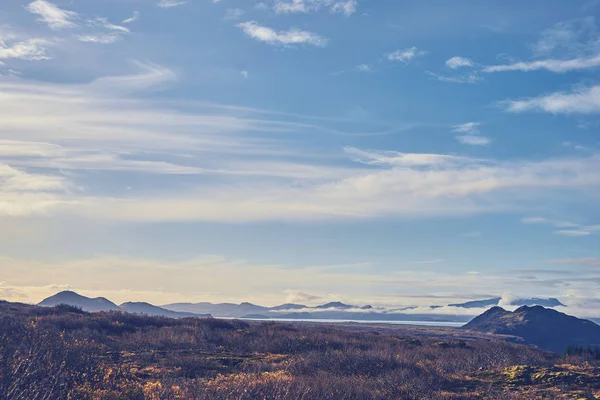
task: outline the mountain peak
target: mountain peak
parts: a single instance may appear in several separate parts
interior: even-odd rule
[[[87,297],[70,290],[66,290],[49,297],[41,301],[38,305],[50,307],[61,304],[65,304],[77,307],[89,312],[106,311],[114,311],[119,310],[119,307],[114,303],[104,297],[92,298]]]
[[[335,308],[342,309],[355,308],[355,306],[345,304],[339,301],[333,301],[335,302],[331,302],[321,305],[314,307],[318,309]]]

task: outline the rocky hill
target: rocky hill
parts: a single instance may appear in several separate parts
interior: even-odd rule
[[[550,309],[539,306],[530,307],[522,306],[513,312],[507,311],[500,307],[494,307],[474,319],[462,328],[482,332],[511,335],[521,337],[528,343],[556,353],[562,354],[569,345],[600,345],[600,326],[589,320],[581,319]]]

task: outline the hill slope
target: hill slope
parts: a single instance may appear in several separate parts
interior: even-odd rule
[[[539,306],[529,307],[524,305],[513,312],[506,311],[500,307],[494,307],[474,319],[462,328],[466,329],[489,333],[504,334],[522,337],[527,343],[536,345],[541,348],[562,354],[569,345],[595,345],[600,344],[600,326],[590,321],[573,317],[557,311]]]
[[[94,298],[90,298],[83,296],[71,291],[63,291],[45,299],[37,305],[41,306],[50,307],[62,304],[72,305],[88,312],[107,311],[117,311],[121,309],[114,303],[103,297]]]

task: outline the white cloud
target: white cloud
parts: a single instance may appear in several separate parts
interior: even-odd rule
[[[77,37],[79,41],[88,43],[109,44],[113,43],[121,39],[121,35],[113,33],[107,33],[109,34],[89,35],[80,35]]]
[[[579,89],[573,91],[569,93],[563,92],[559,92],[523,100],[513,100],[502,102],[508,111],[513,112],[540,111],[558,114],[558,113],[571,114],[594,114],[600,112],[600,85],[587,88]]]
[[[65,193],[70,189],[70,185],[68,181],[62,177],[58,176],[29,173],[6,164],[0,163],[0,216],[17,217],[27,216],[33,214],[42,214],[55,209],[59,206],[67,203],[68,201],[61,198],[61,194]]]
[[[473,67],[473,63],[470,59],[462,57],[456,56],[447,60],[446,63],[447,66],[452,69],[455,69],[463,67]]]
[[[568,221],[553,219],[542,217],[525,217],[520,221],[526,224],[548,224],[552,225],[556,227],[576,227],[580,225]]]
[[[593,56],[595,57],[583,58],[578,58],[566,60],[555,60],[557,59],[540,60],[528,62],[519,62],[511,64],[491,66],[488,66],[483,69],[484,72],[497,72],[518,71],[527,72],[541,70],[545,70],[557,73],[565,73],[570,71],[596,68],[600,66],[600,56]]]
[[[140,15],[139,11],[134,11],[133,15],[130,17],[122,21],[123,24],[129,24],[139,20]]]
[[[338,1],[334,3],[331,7],[332,12],[337,12],[345,14],[347,16],[354,14],[357,10],[358,2],[357,0],[347,0],[343,1]]]
[[[479,128],[481,124],[477,122],[469,122],[453,126],[452,132],[464,133],[467,135],[462,135],[455,137],[458,141],[464,144],[471,145],[482,146],[487,145],[491,143],[491,139],[479,135]]]
[[[387,55],[388,60],[393,61],[401,62],[407,64],[412,60],[417,57],[421,57],[427,54],[427,51],[418,50],[418,48],[413,46],[413,47],[402,50],[397,50]]]
[[[45,45],[51,44],[52,42],[46,39],[37,38],[24,40],[25,41],[14,41],[14,37],[2,38],[0,35],[0,60],[12,59],[35,60],[46,60],[50,58],[46,52]]]
[[[459,142],[463,144],[479,146],[483,146],[487,145],[491,143],[491,139],[486,137],[480,136],[468,135],[464,135],[462,136],[457,136],[456,138]]]
[[[36,0],[26,7],[28,11],[39,16],[41,21],[45,22],[51,29],[60,29],[77,27],[77,24],[73,20],[77,18],[78,14],[76,12],[64,10],[59,8],[54,4],[44,0]]]
[[[348,162],[339,164],[340,151],[330,147],[325,158],[307,157],[315,150],[288,144],[291,135],[310,132],[331,132],[287,114],[283,122],[278,114],[213,105],[176,108],[171,103],[134,97],[136,93],[173,83],[170,70],[157,66],[140,64],[141,72],[135,75],[101,79],[85,85],[46,84],[12,80],[0,81],[0,109],[0,160],[15,169],[29,173],[30,168],[64,179],[56,170],[85,172],[90,170],[162,174],[189,174],[185,184],[175,178],[167,191],[158,186],[150,194],[133,191],[97,194],[96,183],[84,174],[68,177],[72,187],[86,187],[84,192],[73,190],[42,194],[52,197],[54,208],[47,205],[44,212],[57,212],[110,220],[153,221],[179,221],[208,220],[212,221],[303,220],[330,218],[346,219],[392,217],[396,218],[497,212],[534,207],[551,192],[577,195],[583,199],[598,193],[600,156],[595,153],[537,161],[505,161],[477,159],[454,154],[445,154],[345,149]],[[18,200],[21,209],[37,202],[35,194]],[[285,136],[284,140],[274,139],[272,133]],[[40,208],[30,207],[32,213]]]
[[[427,74],[431,76],[431,78],[438,81],[447,83],[470,84],[474,84],[479,83],[483,79],[476,73],[471,73],[466,75],[462,75],[448,76],[437,74],[430,71],[426,71]]]
[[[373,70],[371,65],[367,64],[361,64],[355,67],[356,71],[363,72],[372,72]]]
[[[562,220],[539,217],[527,217],[520,220],[524,223],[529,224],[541,224],[554,226],[555,227],[564,229],[555,230],[554,233],[558,235],[574,237],[588,236],[600,231],[600,226],[596,225],[584,225]]]
[[[542,32],[540,40],[531,47],[536,58],[542,57],[546,58],[531,61],[517,62],[503,65],[487,66],[482,70],[486,72],[496,72],[519,71],[526,72],[544,70],[556,73],[563,73],[599,68],[600,64],[599,50],[600,36],[593,17],[584,18],[558,23],[553,27]]]
[[[171,8],[176,7],[187,4],[189,2],[188,1],[168,0],[160,0],[157,4],[158,7],[165,8]]]
[[[249,77],[249,72],[246,70],[242,70],[240,73],[240,74],[244,79],[248,79]]]
[[[382,152],[374,151],[362,150],[352,147],[346,147],[345,152],[353,157],[355,161],[369,165],[392,166],[401,166],[414,167],[419,166],[442,167],[454,164],[462,164],[476,162],[476,160],[464,157],[449,155],[435,154],[403,153],[391,151]]]
[[[329,8],[331,12],[345,14],[343,15],[350,16],[356,12],[358,4],[358,0],[296,0],[286,1],[276,0],[273,8],[276,13],[308,13],[317,11],[324,7]]]
[[[542,217],[525,217],[520,221],[526,224],[549,224],[558,227],[576,227],[579,225],[568,221],[559,220]]]
[[[129,29],[123,26],[113,24],[109,22],[106,18],[100,17],[101,18],[97,18],[89,20],[88,19],[88,23],[92,26],[102,27],[110,31],[116,31],[122,33],[130,33]]]
[[[278,32],[268,27],[259,25],[254,21],[250,21],[238,24],[238,27],[244,31],[249,36],[254,39],[273,45],[288,45],[307,44],[322,47],[326,46],[328,40],[325,38],[314,33],[297,29],[293,29],[286,31],[282,31]]]
[[[99,78],[89,85],[99,92],[105,91],[122,92],[150,90],[155,90],[178,81],[178,75],[172,70],[166,67],[154,63],[146,62],[132,61],[139,71],[134,74]]]
[[[591,232],[583,230],[559,230],[554,232],[557,233],[555,234],[566,236],[574,237],[587,236],[592,234]]]
[[[479,128],[482,124],[478,122],[469,122],[461,124],[460,124],[453,126],[452,132],[457,132],[471,134],[478,134],[479,132]]]
[[[572,57],[587,54],[596,53],[598,49],[598,41],[600,38],[595,22],[595,17],[587,17],[558,23],[552,27],[542,32],[539,41],[532,46],[535,57],[546,56],[553,54],[557,54],[563,57]]]

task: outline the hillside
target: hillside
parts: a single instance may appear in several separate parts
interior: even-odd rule
[[[86,297],[72,291],[64,291],[45,299],[38,304],[40,306],[50,307],[62,304],[71,305],[80,308],[85,311],[91,312],[106,311],[116,311],[120,309],[116,304],[103,297],[91,298]]]
[[[499,307],[495,307],[475,318],[463,327],[465,329],[491,333],[512,335],[522,337],[526,342],[547,350],[562,354],[569,345],[600,345],[600,326],[591,321],[581,319],[550,309],[539,306],[530,307],[523,306],[512,312],[507,311]]]

